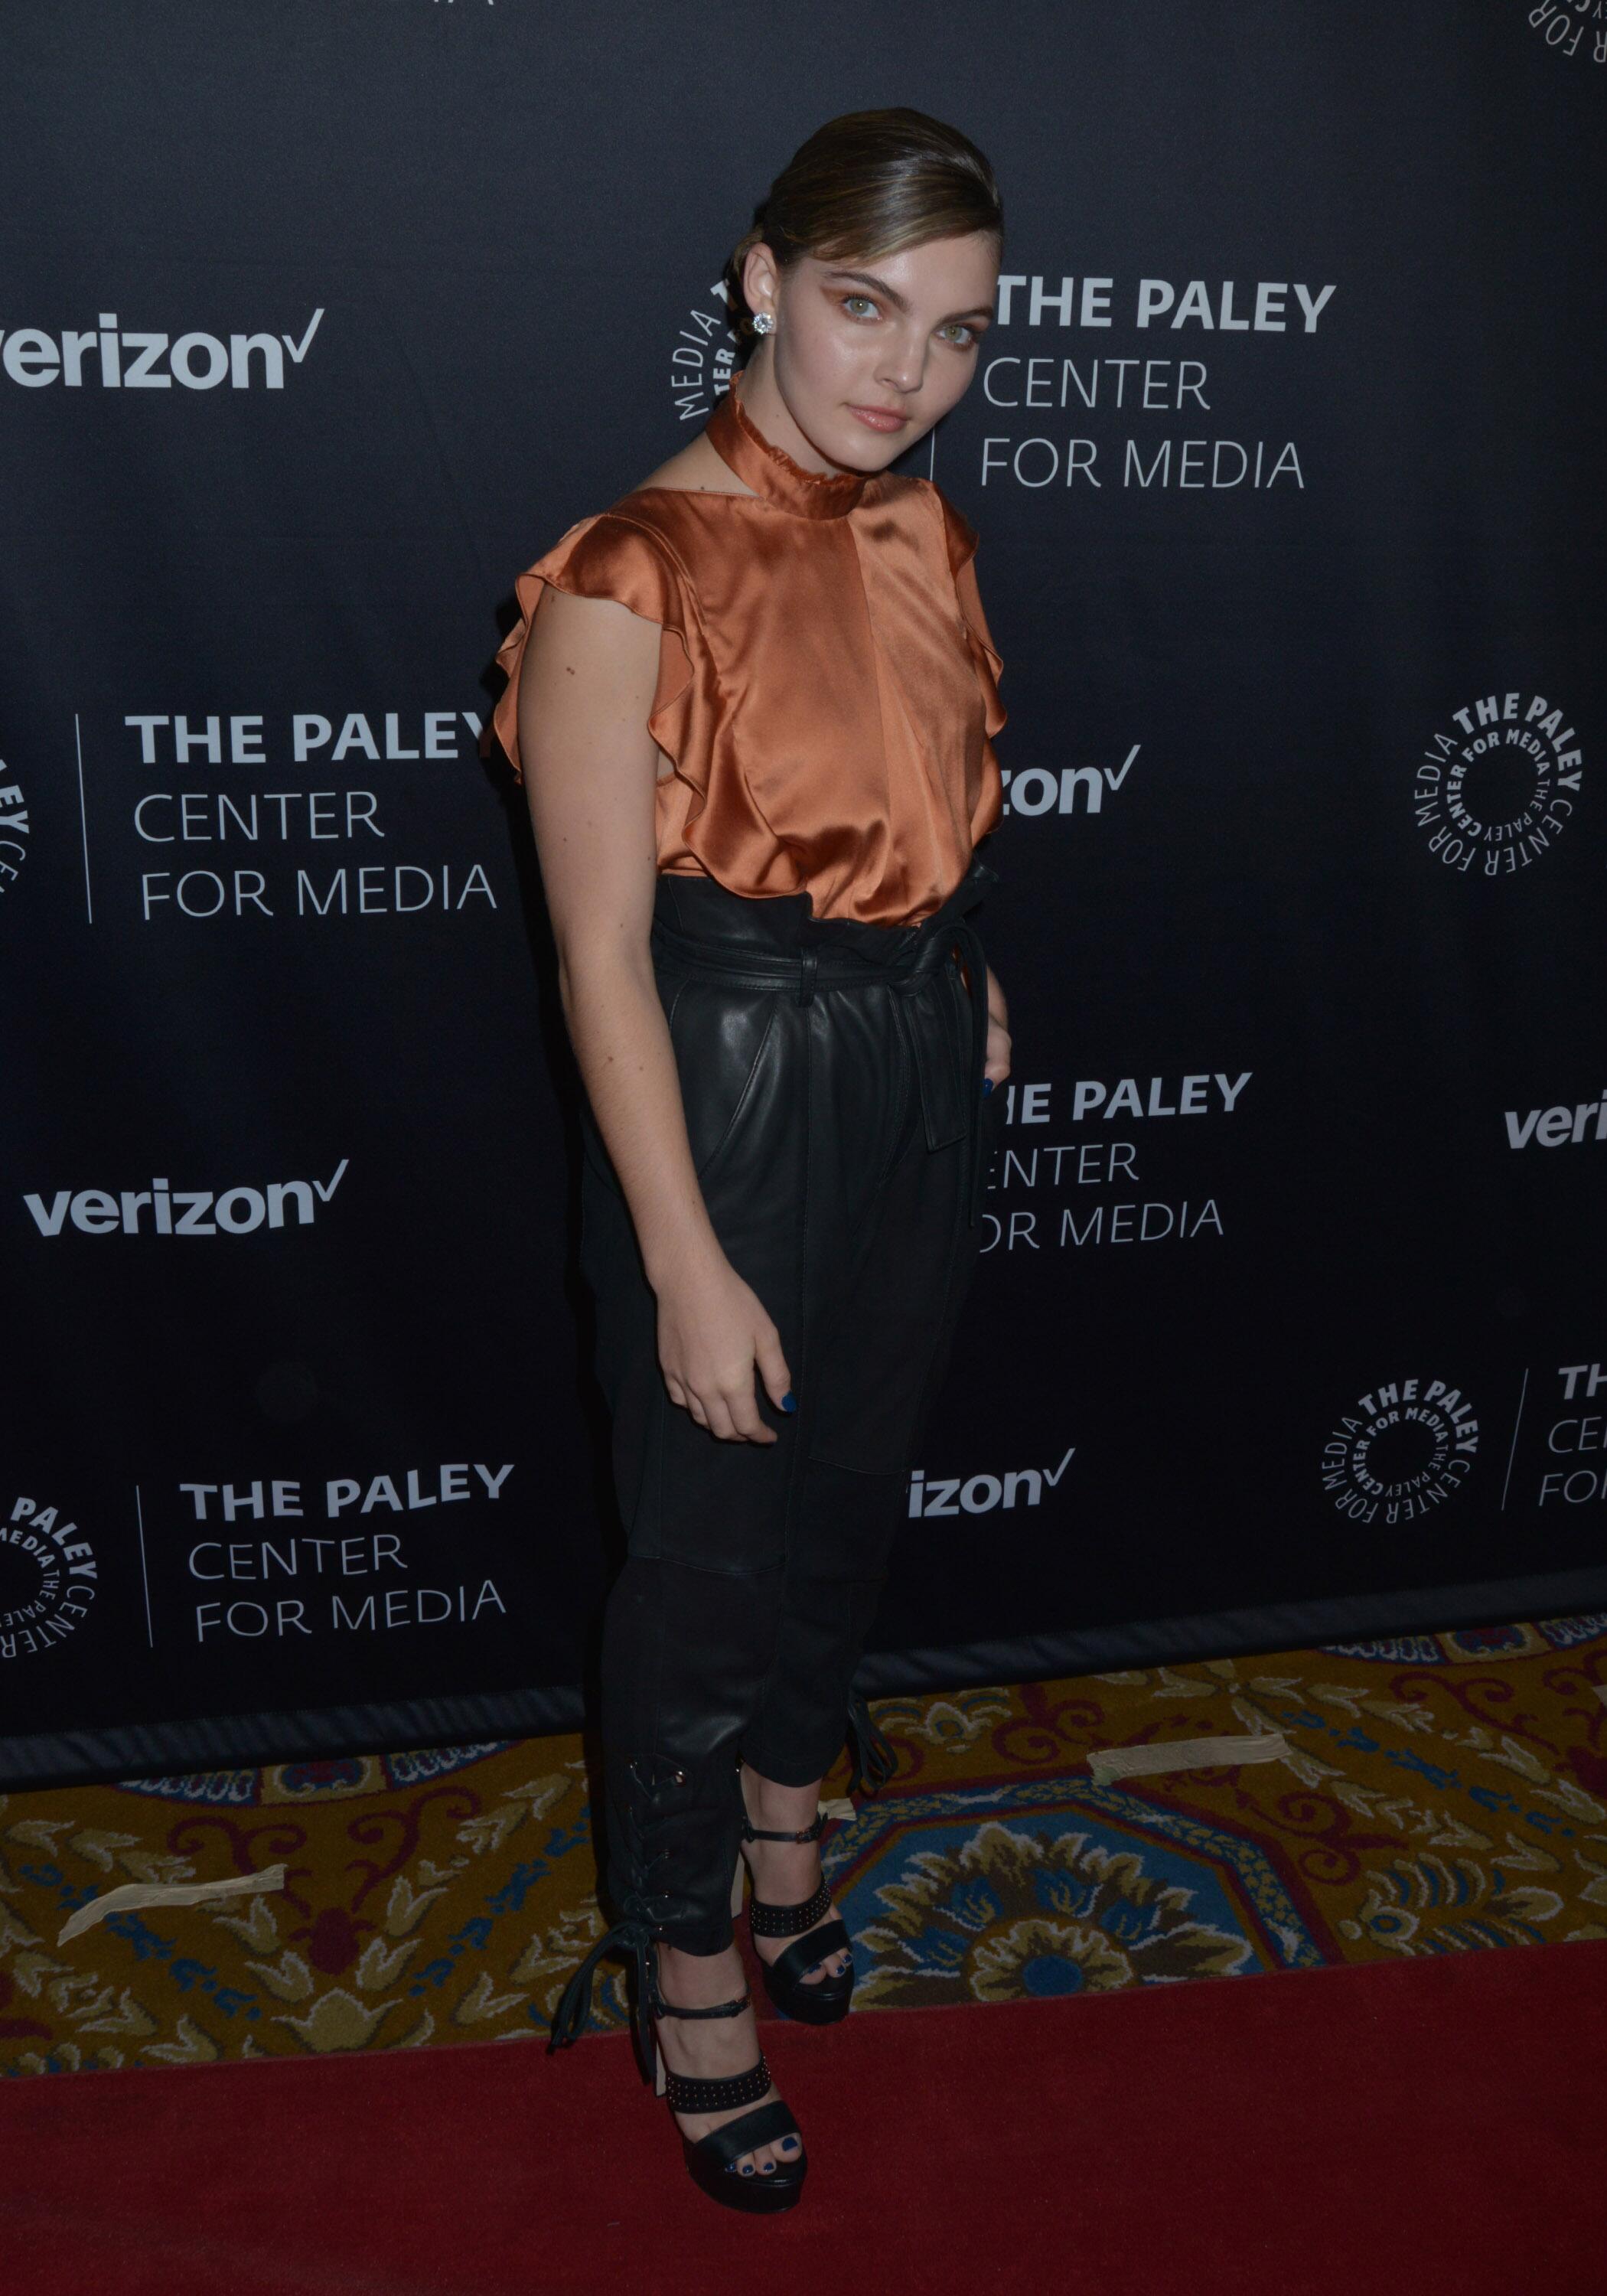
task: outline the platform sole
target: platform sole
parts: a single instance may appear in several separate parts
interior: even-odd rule
[[[768,1966],[759,1956],[762,1980],[767,1997],[778,2013],[790,2020],[816,2026],[822,2026],[841,2021],[849,2012],[852,1998],[822,2001],[816,1997],[816,1988],[805,1986],[797,1992],[785,1991],[772,1983]]]

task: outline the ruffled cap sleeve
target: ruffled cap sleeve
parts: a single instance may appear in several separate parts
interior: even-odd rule
[[[661,627],[658,682],[647,724],[660,749],[679,763],[686,745],[698,636],[689,584],[664,538],[622,511],[613,509],[579,521],[544,556],[515,578],[519,618],[495,657],[509,681],[493,709],[492,729],[517,778],[524,778],[518,738],[519,679],[529,636],[544,588],[547,584],[575,595],[611,599]]]
[[[1008,721],[999,699],[998,680],[1003,668],[1001,658],[992,642],[980,594],[973,562],[979,542],[978,533],[964,515],[936,488],[943,513],[950,568],[984,702],[986,735],[989,741]]]

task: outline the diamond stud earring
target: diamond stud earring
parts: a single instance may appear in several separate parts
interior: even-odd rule
[[[773,332],[775,327],[775,320],[774,315],[768,312],[761,311],[754,315],[753,326],[756,332],[760,335],[767,335]]]

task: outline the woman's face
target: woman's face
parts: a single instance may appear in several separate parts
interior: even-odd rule
[[[805,256],[779,274],[767,245],[750,250],[743,277],[750,308],[774,312],[776,331],[761,340],[742,398],[761,428],[805,467],[879,472],[922,437],[962,398],[975,373],[981,339],[992,319],[1000,255],[999,242],[991,231],[943,238],[877,258],[828,260]],[[800,439],[795,444],[776,422],[772,389]]]

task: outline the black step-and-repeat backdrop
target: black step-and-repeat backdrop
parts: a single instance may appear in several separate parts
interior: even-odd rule
[[[0,809],[5,1328],[0,1554],[0,1776],[17,1783],[506,1734],[573,1721],[611,1550],[605,1448],[575,1259],[576,1099],[522,800],[482,742],[515,572],[683,441],[728,382],[734,352],[714,280],[775,167],[824,117],[900,102],[957,120],[995,159],[1011,222],[998,310],[970,398],[915,455],[981,529],[979,577],[1005,666],[1007,813],[987,850],[1003,877],[978,918],[1012,1002],[1016,1063],[970,1324],[921,1463],[865,1684],[971,1682],[1607,1605],[1603,794],[1603,46],[1600,10],[1548,0],[1425,0],[1300,12],[1259,0],[969,6],[551,6],[544,0],[62,1],[7,12],[0,406],[5,476]]]

